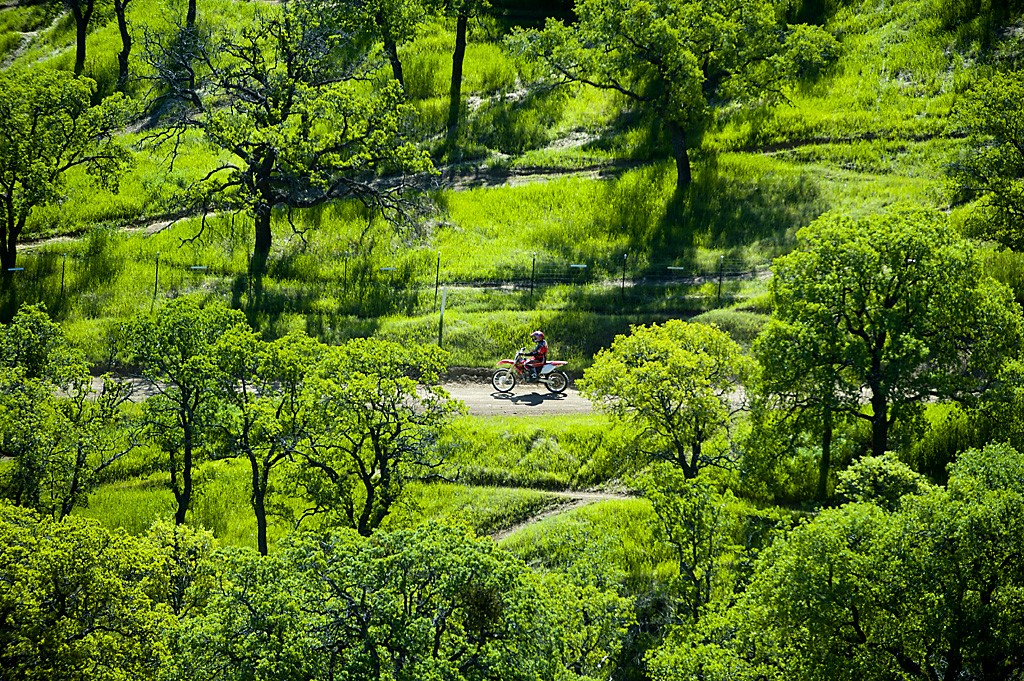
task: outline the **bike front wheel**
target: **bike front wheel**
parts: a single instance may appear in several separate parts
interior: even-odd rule
[[[492,376],[492,385],[496,391],[504,393],[510,392],[516,386],[516,378],[514,372],[509,369],[498,369]]]
[[[548,390],[554,393],[563,393],[566,389],[568,385],[568,377],[562,372],[558,371],[554,371],[547,376],[546,383]]]

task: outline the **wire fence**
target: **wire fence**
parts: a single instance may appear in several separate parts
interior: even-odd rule
[[[723,290],[739,281],[766,277],[771,263],[724,256],[712,261],[684,262],[678,260],[652,261],[627,254],[619,258],[580,261],[533,256],[524,263],[495,266],[487,276],[464,276],[434,251],[421,251],[389,264],[385,258],[344,254],[338,261],[296,284],[309,297],[329,295],[340,300],[357,315],[375,316],[413,307],[431,299],[436,309],[439,292],[444,288],[477,289],[504,288],[533,293],[550,286],[578,286],[641,297],[646,290],[671,288],[683,296],[688,287],[700,287],[704,296],[716,297],[715,304],[722,304]],[[8,303],[13,295],[19,303],[64,301],[65,295],[79,298],[102,297],[106,282],[123,263],[113,262],[103,254],[62,253],[50,250],[20,253],[17,267],[1,274]],[[144,256],[134,262],[139,273],[131,283],[135,294],[156,300],[186,292],[208,278],[245,279],[245,295],[251,295],[253,271],[237,271],[237,264],[191,262],[185,253]]]

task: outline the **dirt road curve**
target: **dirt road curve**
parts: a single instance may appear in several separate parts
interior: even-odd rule
[[[593,492],[569,491],[559,495],[562,500],[557,504],[512,526],[496,532],[491,535],[495,541],[499,541],[525,528],[549,517],[560,514],[591,504],[603,501],[627,499],[632,498],[626,494],[607,492]]]
[[[591,403],[580,396],[574,388],[568,388],[565,394],[552,394],[542,386],[518,386],[509,394],[495,392],[488,379],[479,378],[463,378],[457,381],[444,384],[446,389],[456,398],[462,401],[468,406],[470,414],[477,416],[488,416],[503,415],[507,416],[585,414],[592,412]],[[128,379],[133,385],[132,401],[140,401],[156,392],[148,385],[139,379]],[[102,379],[93,379],[93,387],[98,390],[102,387]]]

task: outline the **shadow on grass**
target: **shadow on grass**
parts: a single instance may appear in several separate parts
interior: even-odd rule
[[[705,160],[694,181],[685,192],[673,195],[669,202],[663,219],[646,241],[651,254],[678,253],[682,255],[699,247],[728,251],[757,243],[773,249],[782,249],[791,241],[795,231],[826,210],[820,191],[810,177],[769,174],[754,175],[745,169],[720,165],[713,157]]]

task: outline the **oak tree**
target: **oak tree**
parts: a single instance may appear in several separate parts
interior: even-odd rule
[[[96,84],[88,78],[77,78],[66,72],[43,69],[25,73],[6,71],[0,75],[0,243],[0,267],[5,275],[16,263],[17,246],[33,210],[59,200],[65,184],[65,174],[73,168],[82,167],[100,184],[116,189],[120,175],[132,164],[133,156],[116,136],[135,113],[136,105],[119,94],[107,98],[97,107],[90,103]]]
[[[39,518],[0,501],[0,597],[0,679],[96,679],[155,678],[165,657],[164,630],[170,624],[168,614],[151,598],[160,583],[160,557],[144,542],[127,535],[123,530],[109,531],[94,521],[71,516],[60,521]]]
[[[308,410],[303,408],[302,396],[306,377],[326,349],[306,334],[292,333],[272,342],[264,342],[249,327],[238,325],[229,329],[219,338],[213,351],[221,368],[221,398],[224,406],[218,417],[218,428],[223,434],[228,455],[241,455],[247,459],[251,474],[250,499],[256,518],[258,551],[265,556],[268,552],[268,497],[272,491],[271,476],[275,470],[293,459],[307,435]]]
[[[826,215],[799,232],[797,250],[776,260],[771,287],[775,317],[785,323],[760,342],[760,354],[783,353],[794,362],[793,368],[769,363],[765,370],[791,372],[803,386],[777,372],[775,390],[817,402],[819,410],[826,407],[872,424],[872,453],[879,457],[889,448],[890,430],[897,421],[912,431],[926,399],[971,400],[992,383],[1006,359],[1015,353],[1023,334],[1021,312],[1006,287],[983,275],[979,258],[969,242],[957,233],[940,213],[913,207],[895,207],[881,214],[858,219],[841,215]],[[864,395],[870,408],[860,409]]]
[[[201,454],[210,446],[212,425],[219,419],[223,370],[218,363],[214,350],[219,339],[234,327],[247,326],[243,315],[220,304],[202,306],[194,297],[184,297],[170,301],[152,316],[140,316],[128,325],[126,336],[129,340],[125,353],[126,363],[136,367],[155,393],[144,402],[147,427],[166,454],[171,486],[176,501],[175,522],[182,524],[191,505],[194,489],[193,472]]]
[[[950,165],[949,171],[954,187],[966,197],[979,199],[977,214],[972,218],[971,225],[976,234],[1018,250],[1024,247],[1024,231],[1020,228],[1024,217],[1024,72],[995,73],[991,78],[978,81],[963,96],[954,110],[953,123],[967,135],[967,143],[961,156]]]
[[[690,150],[698,147],[716,112],[751,106],[771,105],[785,100],[785,89],[798,77],[813,73],[832,60],[837,52],[837,42],[819,27],[781,24],[774,4],[766,0],[581,0],[574,5],[578,20],[572,24],[550,19],[543,30],[519,32],[512,43],[525,54],[546,64],[554,83],[580,83],[619,93],[663,128],[669,138],[677,172],[677,189],[691,183]]]
[[[1024,537],[1024,457],[1007,445],[994,445],[964,453],[953,468],[947,489],[924,486],[905,494],[899,504],[853,503],[825,511],[778,540],[760,557],[752,580],[731,607],[704,621],[697,631],[676,630],[650,661],[656,678],[663,679],[881,679],[1014,679],[1024,667],[1024,655],[1018,643],[1023,634],[1017,598],[1024,586],[1024,564],[1019,559],[1019,546]]]
[[[53,322],[40,307],[24,306],[8,326],[0,328],[0,452],[8,461],[0,470],[0,495],[18,504],[55,518],[63,518],[87,503],[88,494],[100,484],[106,471],[136,447],[137,439],[121,408],[130,394],[129,385],[106,376],[99,388],[95,387],[82,353],[70,344],[59,325]]]
[[[291,0],[280,5],[256,8],[251,21],[242,25],[224,24],[212,30],[196,29],[196,35],[180,34],[164,41],[150,40],[146,55],[164,92],[156,102],[171,127],[156,138],[177,140],[188,130],[198,130],[230,159],[211,169],[187,198],[205,213],[212,210],[247,210],[254,219],[254,269],[261,273],[272,244],[271,216],[275,207],[299,208],[316,206],[328,200],[352,198],[380,211],[397,207],[403,188],[401,180],[381,181],[380,175],[395,177],[430,169],[429,159],[404,138],[404,121],[409,109],[401,101],[401,87],[391,84],[374,89],[365,86],[375,66],[372,35],[367,32],[363,12],[350,12],[347,3],[327,0]]]
[[[710,465],[724,466],[733,462],[730,447],[725,440],[732,415],[741,407],[733,400],[743,400],[737,390],[753,372],[753,363],[727,334],[714,326],[670,320],[663,325],[633,326],[630,334],[617,336],[610,347],[599,352],[579,384],[581,392],[594,402],[596,408],[609,414],[631,427],[637,435],[639,445],[648,456],[678,465],[688,478],[695,478],[701,469]]]
[[[447,353],[434,346],[405,346],[394,342],[372,339],[358,339],[330,349],[304,382],[304,407],[308,412],[308,434],[301,451],[303,459],[298,478],[302,494],[311,504],[305,514],[327,513],[368,537],[387,516],[410,480],[436,478],[444,461],[435,444],[441,429],[464,408],[440,386],[440,376],[446,367]]]

